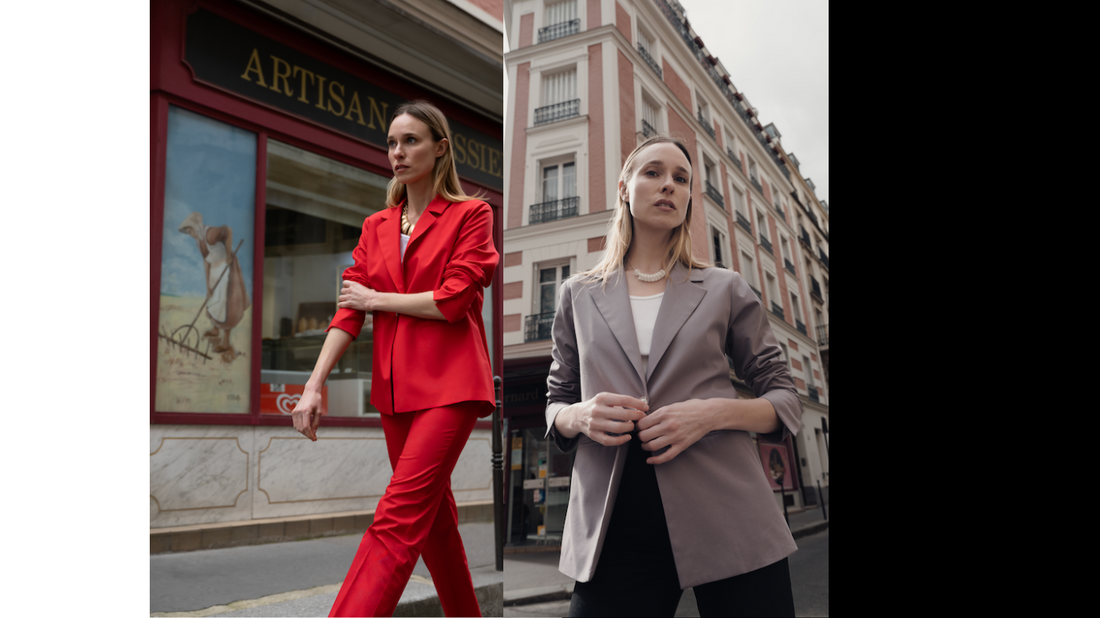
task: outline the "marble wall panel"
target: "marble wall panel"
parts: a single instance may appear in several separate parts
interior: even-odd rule
[[[492,457],[491,430],[475,430],[468,441],[452,474],[451,485],[456,502],[460,503],[469,501],[492,500]]]
[[[251,428],[243,427],[183,426],[162,425],[150,427],[150,511],[152,528],[250,519],[252,508],[252,485],[250,478],[253,445]]]
[[[318,442],[309,441],[291,428],[276,427],[256,428],[255,496],[253,518],[279,517],[374,509],[383,494],[392,474],[381,428],[322,428],[318,430]]]

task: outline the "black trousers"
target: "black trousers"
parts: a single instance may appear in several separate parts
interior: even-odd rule
[[[682,596],[653,465],[644,462],[652,454],[641,449],[635,434],[631,442],[613,513],[595,574],[590,582],[576,582],[570,607],[570,617],[627,616],[673,616]],[[693,588],[701,616],[794,616],[794,606],[787,558],[749,573],[700,585]]]

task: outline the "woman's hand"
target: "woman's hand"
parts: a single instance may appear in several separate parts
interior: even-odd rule
[[[655,451],[668,446],[668,450],[659,456],[647,458],[647,463],[658,464],[670,461],[713,429],[713,421],[718,411],[713,400],[703,400],[694,399],[661,407],[637,423],[639,431],[638,435],[644,450]]]
[[[300,398],[292,412],[292,417],[294,428],[312,441],[316,442],[316,431],[319,426],[322,411],[320,393],[307,389]]]
[[[593,440],[605,446],[615,446],[624,444],[631,439],[630,433],[634,428],[634,423],[645,417],[644,411],[648,409],[648,405],[642,400],[624,395],[602,392],[588,400],[577,403],[561,410],[555,420],[555,426],[562,435],[567,438],[575,437],[578,433],[583,433]]]
[[[380,296],[379,292],[353,281],[343,280],[342,285],[337,304],[339,308],[348,308],[368,312],[375,310],[377,301]]]

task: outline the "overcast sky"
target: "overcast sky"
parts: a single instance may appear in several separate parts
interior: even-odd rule
[[[799,160],[801,174],[813,181],[818,199],[829,201],[829,147],[828,102],[829,76],[828,1],[822,0],[678,0],[686,10],[690,26],[702,39],[708,51],[721,61],[735,87],[758,110],[762,127],[773,122],[782,136],[781,143],[786,153],[794,153]]]

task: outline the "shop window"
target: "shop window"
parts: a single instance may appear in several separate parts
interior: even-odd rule
[[[257,134],[170,105],[168,117],[159,305],[157,323],[157,352],[154,411],[161,412],[214,413],[250,413],[252,336],[256,166]]]
[[[334,316],[343,271],[353,264],[352,252],[358,243],[363,220],[384,206],[387,178],[274,140],[268,140],[266,185],[261,378],[261,397],[275,401],[275,406],[261,404],[261,413],[287,412],[277,403],[289,401],[300,395],[314,367],[326,336],[325,330]],[[330,416],[377,417],[379,412],[369,404],[372,366],[373,323],[369,315],[360,334],[345,352],[328,379],[322,398]]]

